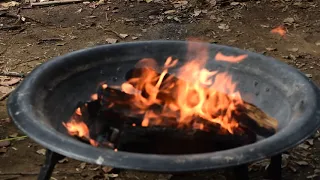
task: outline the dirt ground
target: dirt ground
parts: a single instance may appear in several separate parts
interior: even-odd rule
[[[189,37],[197,37],[209,42],[233,46],[265,54],[276,58],[298,68],[308,76],[319,86],[320,82],[320,0],[270,0],[233,2],[225,0],[210,1],[202,0],[178,1],[154,0],[148,3],[144,1],[130,0],[110,0],[103,3],[94,2],[49,6],[31,7],[26,4],[0,11],[0,56],[1,72],[10,72],[27,73],[37,66],[53,57],[76,50],[92,46],[109,43],[118,42],[161,39],[184,40]],[[10,141],[11,145],[0,145],[0,179],[35,179],[44,160],[43,148],[28,138]],[[317,133],[300,146],[283,155],[283,179],[315,179],[320,171],[320,142]],[[109,174],[107,168],[68,159],[58,164],[53,174],[53,179],[107,179],[113,177],[118,180],[170,180],[171,175],[124,171],[119,174]],[[0,139],[11,137],[15,138],[23,135],[8,118],[6,111],[6,99],[0,102]],[[268,161],[263,161],[250,166],[250,176],[254,179],[261,179]],[[194,174],[182,179],[225,179],[224,175],[214,172]],[[287,35],[283,38],[276,34],[271,34],[270,30],[280,25],[285,25],[288,31]]]

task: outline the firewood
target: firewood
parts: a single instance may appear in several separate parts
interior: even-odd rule
[[[256,134],[244,127],[240,127],[235,130],[233,134],[230,133],[226,130],[220,128],[218,124],[211,123],[200,118],[194,120],[205,124],[203,129],[195,129],[191,127],[185,127],[175,128],[178,126],[176,120],[171,121],[176,123],[176,124],[169,126],[155,126],[143,127],[141,126],[142,118],[130,117],[120,112],[118,108],[116,113],[114,108],[108,109],[98,105],[99,99],[85,103],[80,103],[81,116],[76,113],[74,115],[81,121],[85,121],[90,131],[90,138],[95,140],[99,144],[98,146],[100,147],[140,153],[180,154],[211,152],[233,148],[248,144],[254,143],[256,140]],[[111,92],[117,92],[113,89]]]
[[[118,150],[140,153],[167,154],[181,154],[198,153],[211,152],[229,149],[234,148],[248,144],[254,143],[256,140],[256,135],[249,130],[244,130],[242,134],[220,134],[214,131],[206,132],[206,131],[191,129],[183,129],[159,126],[153,126],[151,127],[128,127],[122,131],[122,132],[117,143],[116,142]]]
[[[261,109],[254,105],[247,102],[244,102],[244,103],[238,106],[236,110],[240,113],[235,113],[233,114],[235,118],[238,122],[241,125],[248,128],[257,134],[266,137],[273,135],[277,131],[278,121],[272,117],[261,110]],[[147,71],[155,71],[152,73],[157,73],[156,71],[150,68],[137,68],[130,71],[126,74],[126,80],[130,80],[129,79],[143,76],[143,73]],[[173,99],[174,102],[174,98],[172,94],[159,93],[158,96],[159,99]],[[167,78],[171,78],[170,81],[175,82],[179,81],[183,83],[186,83],[182,80],[169,74],[167,74],[164,79],[164,82]],[[221,92],[219,92],[219,93],[227,98],[228,98],[228,95]],[[160,88],[161,90],[161,85]]]
[[[276,131],[277,124],[277,120],[269,116],[257,107],[249,103],[245,102],[237,107],[237,112],[239,113],[234,112],[233,115],[240,125],[240,126],[245,127],[257,134],[266,137],[273,135]],[[119,90],[108,87],[100,92],[104,92],[100,100],[104,106],[108,105],[118,100],[119,103],[120,104],[115,104],[109,109],[124,116],[127,116],[135,119],[134,123],[138,125],[141,124],[141,120],[143,119],[143,114],[138,114],[132,113],[133,109],[129,105],[130,100],[132,100],[134,96],[123,92]],[[214,124],[198,117],[194,120],[205,125],[203,127],[210,127],[208,131],[219,131],[220,127],[211,125]],[[168,126],[174,127],[178,126],[176,119],[172,119],[168,118],[165,124]],[[160,113],[162,107],[159,105],[155,105],[149,108],[154,111]],[[161,94],[161,96],[168,96],[168,94]],[[117,98],[117,96],[121,96],[121,98]]]

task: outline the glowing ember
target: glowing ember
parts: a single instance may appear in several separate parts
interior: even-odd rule
[[[287,31],[285,27],[284,26],[281,26],[277,27],[271,30],[271,33],[278,34],[283,37],[286,35]]]
[[[96,94],[91,95],[91,99],[94,100],[98,100],[98,94],[94,93]]]

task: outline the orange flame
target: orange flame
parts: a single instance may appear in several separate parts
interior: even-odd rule
[[[121,84],[121,90],[133,97],[125,102],[114,102],[106,108],[112,108],[115,103],[124,103],[130,106],[131,110],[127,115],[143,115],[143,119],[141,126],[163,125],[168,124],[168,119],[179,127],[186,126],[191,126],[192,128],[204,130],[206,124],[197,122],[196,119],[200,118],[209,122],[219,124],[224,129],[231,133],[239,126],[233,115],[236,111],[236,107],[244,103],[239,92],[236,89],[236,83],[232,82],[232,77],[226,72],[212,71],[205,68],[206,63],[209,58],[208,46],[204,44],[190,43],[188,49],[187,62],[179,68],[176,74],[168,74],[170,68],[177,68],[178,60],[168,56],[162,68],[157,67],[157,62],[153,59],[143,59],[137,63],[137,67],[143,67],[138,75]],[[87,126],[84,122],[79,122],[72,118],[69,122],[63,124],[71,135],[75,135],[89,140],[92,145],[96,146],[99,144],[89,136],[89,130]],[[247,55],[232,56],[228,56],[218,52],[215,57],[215,61],[223,61],[231,63],[237,63],[247,58]],[[82,116],[81,111],[79,107],[75,112],[75,116]],[[93,94],[91,100],[97,100],[99,95]],[[107,84],[100,84],[103,89],[109,88]],[[162,107],[160,109],[150,108],[156,106]],[[155,71],[160,68],[160,72]],[[131,125],[136,127],[136,124]]]
[[[74,115],[72,117],[67,123],[63,122],[63,126],[65,126],[68,131],[69,134],[73,136],[77,136],[84,139],[89,140],[90,144],[94,146],[98,146],[98,142],[90,138],[89,129],[87,125],[82,121],[79,121],[75,120],[76,116],[80,117],[82,116],[80,108],[77,108]]]
[[[75,112],[76,112],[77,115],[82,116],[81,109],[79,108],[77,108]]]
[[[246,58],[247,58],[248,55],[244,54],[246,55],[234,56],[228,56],[221,54],[223,53],[218,52],[216,55],[215,59],[218,61],[224,61],[232,63],[236,63],[241,61]]]
[[[72,119],[69,122],[65,123],[63,121],[63,124],[67,129],[70,135],[75,136],[89,140],[90,144],[94,146],[98,146],[98,143],[94,140],[90,138],[89,134],[89,130],[87,126],[84,122],[81,121],[77,122],[76,120]]]
[[[98,100],[98,94],[94,93],[96,94],[92,94],[91,97],[92,100]]]
[[[174,81],[174,76],[164,77],[168,74],[168,69],[176,66],[178,61],[170,57],[165,62],[160,74],[150,68],[144,69],[141,76],[133,78],[122,84],[122,90],[127,93],[134,94],[134,98],[129,103],[135,109],[141,110],[132,113],[145,114],[141,126],[159,125],[163,124],[167,118],[175,118],[180,125],[184,125],[193,124],[194,117],[199,117],[220,125],[231,133],[234,131],[231,129],[238,127],[238,123],[232,118],[232,112],[236,110],[236,105],[243,103],[240,93],[235,90],[236,84],[232,82],[232,78],[226,73],[220,73],[216,71],[210,71],[204,67],[207,59],[207,50],[200,49],[197,53],[201,55],[188,62],[178,70],[177,78],[186,79],[189,81]],[[226,56],[219,52],[214,59],[234,63],[241,61],[247,57],[247,55],[233,56]],[[156,112],[149,107],[155,104],[164,106],[160,112]],[[203,129],[203,124],[197,125],[192,126],[198,129]],[[219,92],[221,91],[229,94],[229,97]],[[166,96],[160,100],[159,96]],[[147,64],[154,64],[152,61]]]
[[[279,26],[271,30],[271,33],[276,34],[278,34],[283,37],[286,35],[287,31],[285,27],[283,26]]]

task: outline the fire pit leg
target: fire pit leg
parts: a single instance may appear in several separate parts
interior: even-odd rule
[[[233,172],[234,178],[236,180],[249,180],[248,165],[246,164],[238,166],[237,166],[233,168]]]
[[[267,177],[272,180],[281,180],[282,178],[281,166],[282,162],[282,154],[277,154],[279,155],[276,155],[272,157],[271,156],[271,161],[269,166],[267,170]]]
[[[46,157],[45,162],[42,167],[39,174],[38,179],[39,180],[50,180],[51,176],[52,173],[55,166],[58,161],[63,159],[64,157],[64,156],[47,149],[46,153]]]

